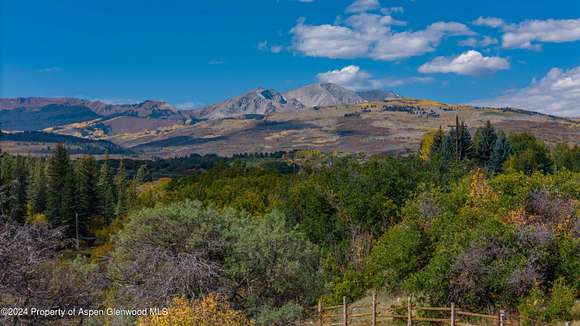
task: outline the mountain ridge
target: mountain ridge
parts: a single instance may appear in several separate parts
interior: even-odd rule
[[[308,85],[285,92],[284,96],[289,99],[294,99],[302,103],[308,107],[315,107],[339,105],[346,105],[357,104],[365,102],[365,99],[359,96],[356,92],[335,84],[329,83],[318,83]]]
[[[303,104],[294,100],[288,100],[280,93],[273,89],[266,89],[260,87],[237,96],[228,99],[222,102],[202,108],[192,113],[199,118],[214,119],[235,118],[242,117],[246,115],[268,115],[278,111],[296,111],[306,109]]]

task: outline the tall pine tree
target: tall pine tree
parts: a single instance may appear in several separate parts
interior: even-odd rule
[[[75,217],[75,202],[74,175],[69,156],[63,144],[58,144],[48,163],[47,177],[48,181],[47,190],[47,216],[50,224],[54,226],[67,226],[66,232],[69,236],[74,235]]]
[[[458,117],[456,117],[456,125],[449,130],[443,140],[439,152],[445,160],[454,159],[459,160],[472,159],[475,157],[473,147],[473,143],[469,132],[466,125],[462,122],[460,124]]]
[[[122,159],[121,161],[114,179],[115,188],[117,197],[117,202],[115,212],[117,217],[122,216],[126,213],[127,209],[127,188],[126,173]]]
[[[44,212],[46,208],[47,192],[46,188],[47,184],[44,161],[41,159],[36,159],[32,171],[29,185],[28,198],[32,214],[36,214]]]
[[[11,216],[12,220],[22,223],[25,221],[26,212],[27,196],[27,183],[28,179],[27,172],[28,172],[25,164],[25,160],[22,156],[17,156],[14,164],[13,175],[10,189],[11,195],[11,201],[10,205],[11,209]]]
[[[77,186],[78,190],[77,195],[78,198],[77,203],[79,230],[80,235],[88,235],[88,225],[91,217],[95,215],[98,201],[97,196],[97,164],[93,157],[89,156],[85,156],[78,160],[77,165]]]
[[[99,211],[105,219],[107,223],[111,222],[114,217],[115,211],[115,198],[113,190],[112,181],[112,177],[109,158],[108,153],[107,153],[103,162],[101,165],[97,187],[98,191]]]
[[[475,135],[474,140],[475,153],[478,160],[479,165],[484,168],[489,168],[491,162],[491,158],[497,138],[497,135],[495,129],[491,124],[490,121],[487,121],[484,127],[478,129]]]
[[[500,131],[497,135],[497,139],[494,145],[492,153],[490,159],[490,170],[497,172],[501,172],[503,168],[503,164],[512,153],[512,149],[507,137],[506,137],[504,133]]]

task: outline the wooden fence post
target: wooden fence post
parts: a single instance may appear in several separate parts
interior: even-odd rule
[[[499,322],[500,326],[506,326],[505,319],[506,315],[505,314],[505,310],[500,310],[499,317]]]
[[[376,326],[376,308],[377,304],[376,299],[376,291],[373,291],[372,298],[372,313],[371,322],[371,326]]]
[[[348,326],[348,306],[346,302],[346,298],[347,297],[343,296],[343,324],[344,326]]]
[[[451,306],[451,311],[450,320],[451,326],[455,326],[455,322],[456,314],[455,309],[455,305],[452,301]]]
[[[319,326],[323,326],[323,317],[322,313],[323,311],[322,306],[322,302],[320,299],[318,302],[318,310],[317,308],[318,316],[318,324]]]
[[[408,299],[407,310],[407,326],[412,326],[412,311],[411,298],[409,295]]]

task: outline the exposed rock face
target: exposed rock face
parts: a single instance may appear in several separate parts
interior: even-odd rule
[[[294,99],[302,103],[307,107],[323,106],[346,105],[356,104],[365,102],[365,99],[360,96],[355,92],[335,84],[329,83],[321,83],[319,84],[314,84],[286,92],[284,95],[287,99]]]
[[[211,119],[236,118],[248,115],[267,115],[281,111],[299,111],[304,109],[304,105],[296,100],[287,100],[284,96],[273,89],[268,89],[258,88],[242,95],[229,99],[221,103],[209,106],[196,112],[197,117]]]
[[[368,101],[380,101],[400,98],[402,97],[398,94],[392,91],[376,90],[367,90],[365,91],[361,91],[357,92],[357,95]]]

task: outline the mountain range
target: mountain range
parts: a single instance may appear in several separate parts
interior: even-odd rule
[[[268,152],[301,148],[328,150],[401,153],[416,149],[423,132],[449,126],[457,115],[473,129],[489,120],[507,131],[528,131],[549,142],[566,142],[580,145],[580,129],[578,120],[560,118],[512,108],[482,108],[463,105],[453,105],[427,100],[405,98],[392,91],[370,90],[356,92],[334,84],[323,83],[309,85],[282,93],[272,89],[258,88],[216,104],[197,109],[179,110],[166,102],[150,100],[135,104],[114,104],[75,98],[0,98],[0,129],[9,134],[0,141],[4,151],[40,153],[39,148],[46,152],[46,145],[60,140],[54,134],[66,136],[66,144],[73,144],[76,137],[79,152],[91,142],[91,152],[113,149],[125,155],[147,156],[177,156],[192,153],[216,153],[224,155],[246,152]]]

